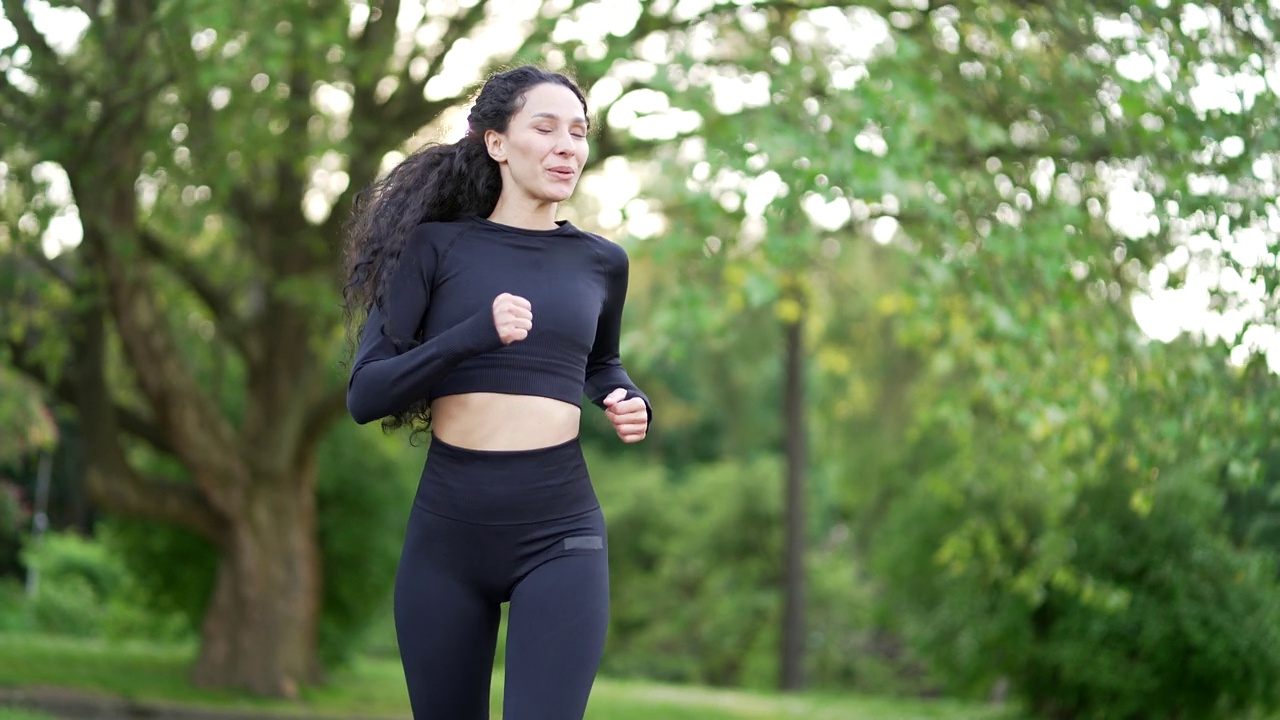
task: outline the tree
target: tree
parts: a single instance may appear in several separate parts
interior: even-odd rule
[[[1220,492],[1251,483],[1258,470],[1246,462],[1268,431],[1265,395],[1246,392],[1242,374],[1265,386],[1256,360],[1241,371],[1226,366],[1249,355],[1247,326],[1272,324],[1277,278],[1266,228],[1274,215],[1274,92],[1265,91],[1258,69],[1275,63],[1275,12],[1260,5],[989,3],[974,7],[942,6],[887,12],[886,42],[855,90],[883,187],[901,208],[894,240],[917,269],[886,309],[899,318],[897,339],[927,359],[912,400],[922,411],[905,440],[913,451],[896,506],[878,541],[891,595],[934,668],[953,688],[985,693],[1001,675],[1045,717],[1140,716],[1172,707],[1192,713],[1270,703],[1277,662],[1246,635],[1218,635],[1212,608],[1246,608],[1258,621],[1274,616],[1273,579],[1255,570],[1266,559],[1228,543],[1212,510]],[[1182,284],[1201,283],[1218,308],[1247,320],[1209,334],[1193,330],[1174,347],[1154,347],[1137,322],[1142,298]],[[1223,659],[1197,667],[1198,676],[1224,678],[1207,690],[1167,662],[1190,654]],[[1219,594],[1192,592],[1228,567],[1239,581]],[[1188,584],[1148,582],[1164,566]],[[1181,537],[1161,532],[1174,516],[1186,522]],[[1193,534],[1202,555],[1174,555]],[[1097,638],[1123,636],[1143,639],[1126,646]]]
[[[1069,457],[1084,452],[1079,436],[1053,434],[1074,419],[1116,412],[1114,403],[1079,392],[1098,383],[1110,367],[1089,353],[1121,353],[1142,343],[1130,303],[1207,265],[1261,291],[1248,316],[1264,322],[1275,302],[1275,245],[1245,252],[1245,238],[1261,239],[1274,219],[1275,93],[1263,89],[1262,71],[1275,62],[1275,12],[1251,2],[1208,8],[1190,3],[998,3],[921,3],[867,3],[851,9],[805,7],[764,13],[744,8],[737,24],[715,27],[703,44],[672,51],[664,90],[701,116],[700,140],[672,153],[681,171],[663,170],[657,183],[673,233],[650,244],[656,255],[715,264],[741,285],[724,289],[777,309],[784,322],[799,323],[822,267],[821,247],[872,234],[898,253],[885,267],[909,267],[899,288],[877,303],[919,374],[908,401],[922,412],[907,443],[939,433],[967,473],[951,481],[933,475],[937,492],[950,498],[969,483],[986,498],[1003,481],[984,476],[977,447],[989,426],[1033,432]],[[983,548],[1009,514],[1020,517],[1012,494],[946,537],[947,545]],[[1019,592],[1071,573],[1069,560],[1046,550],[1010,581]],[[796,685],[802,623],[789,611],[782,683]],[[1071,486],[1049,484],[1034,501],[1053,518],[1079,497]],[[977,559],[1000,566],[1039,534],[1019,527],[1018,544]],[[1220,307],[1244,308],[1242,295],[1211,286]],[[816,216],[830,205],[837,211],[827,240]],[[793,607],[799,607],[801,572],[789,572]],[[1020,470],[1029,457],[985,457]],[[799,474],[791,472],[788,491],[804,498]],[[731,302],[703,309],[712,317],[735,307]],[[690,175],[688,192],[664,179]],[[1205,84],[1206,75],[1220,77],[1216,98]],[[791,362],[787,388],[801,387]],[[1198,245],[1194,264],[1176,261]],[[795,525],[804,523],[798,506],[788,514]],[[1149,437],[1141,447],[1161,447],[1164,439]]]
[[[703,119],[697,138],[666,154],[669,166],[654,176],[691,178],[684,186],[656,182],[652,190],[675,231],[649,243],[648,251],[669,262],[675,258],[694,275],[711,264],[714,283],[725,302],[703,303],[705,290],[686,280],[677,317],[711,316],[697,324],[704,329],[725,327],[732,315],[761,308],[780,324],[781,444],[785,458],[785,553],[779,686],[792,691],[804,687],[806,572],[810,525],[806,510],[810,443],[808,428],[809,340],[820,332],[822,318],[834,312],[826,302],[841,303],[830,291],[840,283],[830,270],[832,253],[859,251],[849,246],[867,237],[866,229],[848,228],[852,213],[837,210],[834,218],[821,212],[827,202],[844,203],[846,189],[855,186],[856,147],[842,142],[832,123],[851,109],[840,94],[835,76],[854,60],[838,44],[824,40],[796,41],[798,35],[816,33],[822,13],[845,14],[841,3],[817,3],[811,6],[744,11],[740,22],[717,27],[715,42],[675,54],[675,69],[660,87]]]

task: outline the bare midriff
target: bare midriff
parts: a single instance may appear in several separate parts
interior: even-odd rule
[[[432,433],[446,444],[475,450],[500,451],[537,449],[562,444],[578,437],[581,414],[579,407],[562,401],[543,397],[493,393],[467,393],[440,397],[433,401],[431,408]]]

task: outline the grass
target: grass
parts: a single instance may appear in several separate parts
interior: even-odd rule
[[[399,664],[392,660],[362,660],[333,673],[327,686],[306,689],[298,701],[259,700],[232,693],[197,690],[186,683],[186,673],[191,657],[190,649],[129,643],[74,640],[26,635],[0,635],[0,688],[56,687],[102,692],[140,702],[183,703],[242,711],[283,712],[345,717],[409,717],[408,704]],[[1002,720],[1015,717],[985,706],[941,701],[907,700],[807,694],[789,696],[599,678],[587,712],[588,720],[868,720]],[[48,720],[42,716],[18,713],[0,707],[0,720]],[[496,674],[493,693],[493,717],[500,717],[502,676]]]
[[[12,708],[0,707],[0,720],[55,720],[50,716]]]

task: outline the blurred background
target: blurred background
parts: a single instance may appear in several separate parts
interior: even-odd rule
[[[389,607],[396,561],[424,450],[421,443],[350,422],[343,405],[349,345],[341,311],[341,231],[355,193],[418,144],[461,137],[470,98],[489,72],[528,61],[573,75],[589,94],[594,120],[590,169],[561,216],[624,245],[633,260],[623,358],[656,407],[648,441],[624,447],[590,406],[582,433],[610,528],[613,618],[590,718],[1264,718],[1280,708],[1280,343],[1277,333],[1279,2],[1023,1],[403,0],[3,0],[0,24],[0,706],[0,717],[117,716],[125,702],[188,707],[349,717],[408,717]],[[501,647],[493,706],[501,711]]]

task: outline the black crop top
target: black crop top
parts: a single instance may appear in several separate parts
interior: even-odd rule
[[[619,358],[620,327],[629,276],[629,259],[623,247],[560,220],[552,230],[532,230],[502,225],[478,216],[453,222],[421,224],[408,239],[381,306],[371,308],[354,357],[347,395],[348,411],[360,425],[402,412],[418,400],[471,392],[491,392],[545,396],[580,406],[584,393],[597,407],[616,388],[626,388],[628,398],[642,397],[652,420],[650,401],[631,381]],[[504,346],[494,325],[492,306],[495,297],[504,292],[524,297],[532,304],[533,328],[525,339]]]

